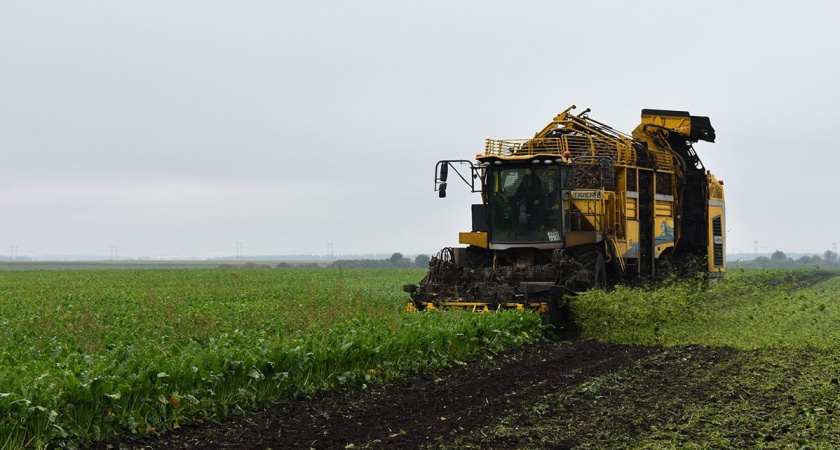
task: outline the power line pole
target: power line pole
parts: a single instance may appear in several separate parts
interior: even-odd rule
[[[757,257],[758,251],[758,242],[760,241],[755,240],[754,243],[754,255],[756,255]]]
[[[241,242],[237,242],[236,245],[236,259],[238,260],[242,260],[243,258],[243,245],[245,245]]]

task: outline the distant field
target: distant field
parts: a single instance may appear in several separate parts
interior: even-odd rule
[[[325,266],[333,261],[283,261],[279,260],[253,261],[224,260],[216,261],[203,260],[199,261],[166,261],[160,260],[140,261],[134,260],[132,261],[28,261],[0,262],[0,271],[55,270],[79,270],[102,269],[194,269],[227,267],[260,266],[274,267],[281,263],[287,263],[292,265],[313,263]]]

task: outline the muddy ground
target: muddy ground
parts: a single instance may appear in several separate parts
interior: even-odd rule
[[[640,377],[651,377],[649,381],[635,382],[623,396],[649,398],[651,383],[662,382],[663,364],[675,364],[671,377],[688,376],[698,367],[710,365],[732,351],[724,349],[684,348],[678,351],[690,356],[692,367],[683,367],[687,357],[662,358],[675,350],[650,347],[615,345],[587,342],[544,342],[504,354],[485,357],[479,361],[378,386],[320,394],[312,398],[285,402],[255,413],[230,417],[226,422],[184,426],[167,434],[140,440],[111,443],[97,448],[166,449],[201,449],[372,448],[464,447],[487,448],[573,448],[581,444],[597,444],[603,438],[594,426],[603,412],[584,403],[563,409],[563,421],[580,425],[574,430],[540,435],[538,423],[528,424],[528,407],[553,394],[574,389],[589,380],[621,370],[631,364],[641,370]],[[497,422],[511,418],[533,429],[521,437],[487,435]],[[631,436],[638,429],[653,426],[664,411],[632,411],[633,417],[652,418],[622,425],[619,432]],[[696,393],[697,401],[703,401],[708,393],[701,385]],[[646,374],[645,360],[656,362]],[[682,386],[680,394],[691,397],[690,386],[685,393]],[[656,404],[650,404],[649,408],[662,408]]]

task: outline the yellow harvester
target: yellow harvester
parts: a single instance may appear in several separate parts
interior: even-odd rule
[[[459,307],[479,312],[505,308],[533,309],[550,313],[551,321],[562,320],[565,306],[564,293],[617,283],[702,272],[714,277],[724,275],[725,215],[723,183],[706,170],[691,145],[699,140],[714,142],[715,134],[708,117],[691,116],[688,112],[644,109],[639,126],[629,136],[589,117],[589,109],[574,116],[572,105],[529,140],[487,140],[483,154],[477,155],[476,160],[446,160],[436,163],[435,190],[445,198],[450,169],[475,192],[481,192],[481,203],[472,205],[472,231],[459,234],[462,247],[444,248],[431,260],[429,274],[417,285],[405,285],[404,290],[411,293],[410,310]]]

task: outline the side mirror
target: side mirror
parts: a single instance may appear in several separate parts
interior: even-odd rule
[[[446,183],[448,176],[448,169],[449,165],[447,162],[443,162],[443,163],[440,168],[440,172],[439,179],[442,183]]]
[[[440,160],[435,166],[434,191],[438,192],[440,198],[446,197],[447,181],[450,167],[455,172],[456,178],[460,178],[468,186],[473,193],[481,191],[481,186],[476,190],[477,179],[484,176],[484,166],[477,166],[470,161],[466,160]],[[468,165],[472,176],[467,177],[459,171],[459,166]]]

